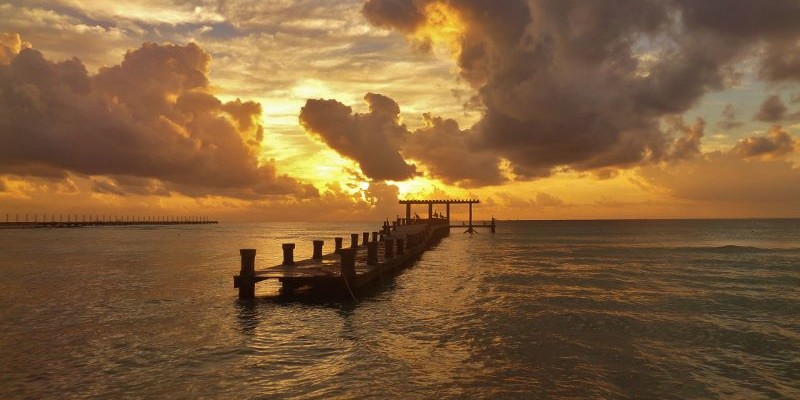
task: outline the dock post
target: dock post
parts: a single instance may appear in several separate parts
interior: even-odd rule
[[[384,233],[380,233],[379,236],[379,241],[384,241],[385,236]]]
[[[334,238],[335,242],[335,249],[334,253],[338,254],[340,253],[342,248],[342,244],[343,238],[341,237],[336,237]]]
[[[377,242],[378,240],[378,233],[377,231],[373,231],[372,234],[372,240],[373,242]]]
[[[355,233],[357,234],[351,234],[351,248],[357,248],[358,246],[358,242],[359,234]]]
[[[355,269],[355,261],[357,252],[357,248],[353,247],[355,248],[342,249],[340,254],[341,258],[340,266],[342,275],[350,282],[354,279],[356,274]]]
[[[362,233],[363,237],[362,244],[365,245],[369,242],[369,238],[370,234],[369,232],[364,232]]]
[[[385,242],[385,259],[388,260],[394,257],[394,240],[392,239],[387,238]]]
[[[400,238],[396,239],[397,247],[397,253],[398,255],[402,255],[405,253],[404,248],[404,239],[398,239]]]
[[[255,297],[255,268],[254,270],[255,262],[256,249],[240,249],[241,261],[241,267],[239,276],[234,279],[234,286],[239,288],[239,298],[244,299],[251,299]]]
[[[411,205],[410,203],[406,203],[406,218],[409,219],[411,218]]]
[[[313,243],[313,254],[312,258],[315,259],[322,259],[322,251],[324,243],[324,241],[322,240],[314,240]]]
[[[378,242],[373,241],[368,243],[367,244],[367,265],[377,265],[378,261]]]
[[[283,265],[289,266],[294,265],[293,252],[295,247],[295,243],[282,243],[283,257]]]

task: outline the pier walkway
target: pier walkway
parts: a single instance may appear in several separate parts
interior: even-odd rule
[[[358,290],[379,277],[397,269],[404,268],[431,246],[449,234],[450,224],[446,219],[421,219],[413,220],[399,219],[391,224],[385,223],[381,231],[351,234],[349,247],[342,248],[344,238],[335,238],[335,248],[333,253],[322,255],[323,241],[313,241],[314,255],[311,259],[295,262],[293,258],[294,243],[283,244],[283,264],[256,270],[254,263],[256,249],[241,249],[242,265],[239,275],[234,276],[234,287],[239,289],[239,297],[244,298],[254,298],[255,283],[265,280],[277,280],[282,283],[281,291],[284,295],[311,288],[317,293],[337,292],[341,294]]]

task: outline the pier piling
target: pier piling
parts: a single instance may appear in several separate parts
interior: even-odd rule
[[[323,258],[322,252],[324,241],[322,240],[314,240],[313,243],[313,254],[312,258],[315,259],[319,260]]]
[[[283,265],[289,266],[294,265],[294,261],[293,252],[295,247],[295,243],[282,243],[283,257]]]
[[[367,265],[378,265],[378,241],[373,241],[368,243],[367,244]]]
[[[400,238],[396,239],[397,247],[397,253],[398,255],[402,255],[405,253],[404,250],[404,239],[398,239]]]
[[[359,234],[355,233],[353,234],[351,234],[351,248],[357,248],[358,246],[358,244]]]
[[[394,254],[394,240],[388,237],[385,241],[385,259],[389,259],[393,258]]]
[[[364,232],[363,231],[362,236],[363,234],[362,245],[366,245],[369,241],[370,232]]]
[[[241,267],[240,274],[238,278],[238,283],[235,279],[234,286],[239,288],[239,297],[243,299],[252,299],[255,295],[255,261],[256,249],[240,249],[241,259]]]
[[[342,249],[340,254],[341,256],[341,273],[348,281],[352,281],[355,277],[356,273],[355,268],[355,261],[357,253],[357,248],[353,247],[354,248]]]
[[[341,253],[343,238],[341,237],[336,237],[334,238],[335,244],[335,248],[334,253],[339,254]]]

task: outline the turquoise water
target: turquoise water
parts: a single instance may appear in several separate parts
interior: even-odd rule
[[[0,230],[0,391],[4,398],[233,398],[464,398],[800,398],[800,220],[726,220],[722,221],[641,221],[499,222],[497,234],[464,235],[456,229],[414,265],[356,302],[276,299],[277,285],[259,283],[256,302],[240,302],[231,281],[239,266],[238,248],[258,248],[257,267],[280,263],[280,242],[296,242],[296,258],[311,256],[311,240],[322,238],[330,250],[333,236],[376,230],[381,223],[231,224],[199,226]]]

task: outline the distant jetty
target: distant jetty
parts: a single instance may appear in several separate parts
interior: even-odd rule
[[[13,221],[8,213],[4,222],[0,221],[0,229],[48,228],[72,228],[106,226],[136,226],[159,225],[184,225],[215,224],[219,222],[202,216],[111,216],[90,214],[86,215],[70,214],[65,216],[64,214],[59,215],[56,221],[56,214],[49,214],[49,221],[46,214],[24,215],[24,219],[17,213]]]
[[[475,233],[476,228],[486,228],[495,233],[496,223],[493,217],[490,223],[474,224],[472,218],[472,204],[478,204],[479,200],[401,200],[400,204],[406,204],[406,218],[397,217],[394,222],[385,221],[380,231],[351,233],[349,247],[343,248],[344,237],[334,237],[334,252],[323,255],[324,240],[313,240],[313,258],[300,261],[294,261],[295,242],[282,244],[283,262],[279,265],[257,270],[255,266],[256,249],[240,249],[241,267],[239,274],[233,277],[234,288],[238,288],[240,299],[251,299],[255,297],[255,284],[265,280],[278,280],[281,284],[281,294],[312,293],[316,295],[350,295],[355,297],[355,293],[381,277],[411,265],[419,256],[449,234],[451,228],[467,227],[466,233]],[[469,204],[470,211],[468,224],[450,225],[450,204]],[[411,217],[411,204],[428,204],[428,218]],[[433,213],[433,204],[445,204],[447,213],[443,215]]]

